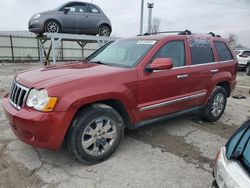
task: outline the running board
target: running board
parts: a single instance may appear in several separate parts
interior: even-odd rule
[[[196,107],[186,110],[181,111],[174,113],[159,117],[147,120],[142,121],[134,125],[128,125],[127,128],[131,129],[135,129],[145,126],[155,123],[156,123],[170,119],[186,114],[197,111],[203,108],[205,106],[199,106],[197,107]]]

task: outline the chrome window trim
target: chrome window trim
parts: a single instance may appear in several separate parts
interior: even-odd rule
[[[234,59],[230,59],[232,60],[219,61],[219,63],[228,63],[232,61],[233,63]]]
[[[191,66],[189,65],[184,65],[186,66],[174,67],[172,69],[158,70],[153,70],[153,72],[160,72],[170,70],[180,69],[184,68],[188,68]]]
[[[195,67],[200,66],[209,65],[218,64],[218,62],[207,62],[209,63],[204,63],[200,64],[190,65],[190,67]]]
[[[192,99],[201,97],[206,95],[208,93],[206,92],[202,92],[200,93],[199,93],[192,95],[184,97],[183,97],[176,99],[172,100],[159,103],[147,106],[142,107],[138,110],[140,111],[144,111],[153,109],[158,108],[160,107],[169,105],[175,103],[183,101],[192,100]]]

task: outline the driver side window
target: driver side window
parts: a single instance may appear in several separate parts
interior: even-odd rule
[[[80,12],[81,13],[88,12],[88,8],[86,4],[84,3],[71,3],[67,5],[63,8],[68,7],[70,8],[69,12]]]
[[[184,41],[173,41],[166,43],[155,55],[153,59],[160,58],[171,58],[173,62],[173,67],[180,67],[185,65],[185,50]]]

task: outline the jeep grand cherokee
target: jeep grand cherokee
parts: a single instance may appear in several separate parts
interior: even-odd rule
[[[201,111],[203,118],[209,121],[217,121],[223,113],[229,96],[236,84],[237,60],[225,39],[217,36],[180,33],[176,35],[166,35],[142,36],[126,39],[121,39],[106,45],[95,52],[83,62],[79,62],[50,66],[23,72],[17,75],[14,80],[10,92],[3,99],[3,107],[12,129],[18,138],[30,145],[54,150],[58,150],[65,139],[69,150],[82,163],[94,163],[104,160],[114,152],[120,143],[125,128],[135,128],[196,110]]]

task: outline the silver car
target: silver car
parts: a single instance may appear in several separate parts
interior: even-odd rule
[[[110,21],[100,8],[96,5],[84,2],[79,2],[73,1],[75,2],[69,2],[62,5],[54,10],[44,12],[33,15],[30,20],[28,25],[29,31],[37,34],[41,34],[45,32],[57,33],[64,32],[62,33],[83,34],[95,35],[97,34],[100,36],[110,36],[112,29]]]
[[[222,147],[217,155],[214,168],[214,173],[215,179],[214,186],[221,188],[250,188],[250,121],[248,121],[235,132],[224,147]]]

